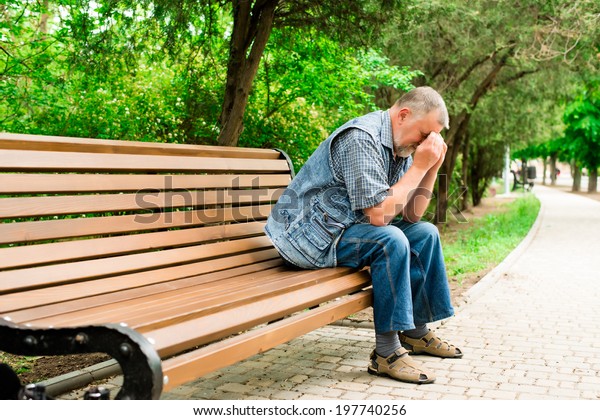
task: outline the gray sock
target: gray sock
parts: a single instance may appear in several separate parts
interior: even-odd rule
[[[416,325],[416,329],[406,330],[401,333],[411,338],[416,339],[417,339],[425,336],[429,331],[429,330],[426,324],[422,324],[424,325]]]
[[[376,333],[376,353],[382,357],[386,358],[395,352],[394,351],[401,347],[397,331],[391,331],[383,334]]]

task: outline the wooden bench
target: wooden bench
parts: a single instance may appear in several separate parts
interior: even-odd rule
[[[263,231],[269,211],[293,175],[291,164],[283,151],[56,137],[0,133],[0,350],[18,355],[52,355],[103,352],[117,360],[125,378],[117,399],[158,399],[162,392],[280,344],[372,305],[369,272],[340,268],[296,271],[285,266]]]

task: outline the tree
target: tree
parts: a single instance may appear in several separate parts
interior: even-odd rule
[[[292,161],[300,167],[327,135],[340,125],[355,116],[376,109],[376,95],[380,88],[403,92],[413,87],[411,82],[420,72],[389,65],[388,59],[375,50],[365,50],[341,45],[331,38],[312,28],[297,29],[285,28],[275,28],[255,80],[244,119],[245,130],[240,139],[240,145],[254,147],[274,147],[292,151]]]
[[[174,90],[172,84],[177,68],[162,62],[151,62],[143,52],[149,49],[150,39],[135,45],[121,21],[132,18],[125,11],[115,12],[111,21],[102,18],[100,14],[75,2],[33,2],[16,0],[5,3],[0,24],[0,54],[5,56],[0,63],[0,130],[23,133],[77,136],[86,137],[133,139],[145,141],[183,141],[184,137],[180,129],[183,104],[178,91]],[[111,49],[101,40],[109,38]]]
[[[32,105],[33,100],[27,100],[27,92],[37,97],[37,102],[42,108],[51,105],[60,106],[64,102],[54,103],[52,91],[62,89],[62,81],[59,74],[54,71],[61,65],[52,59],[65,48],[59,37],[49,36],[47,24],[48,16],[47,2],[34,2],[23,7],[18,1],[8,1],[0,5],[0,99],[0,127],[14,121],[18,122]],[[39,88],[42,83],[48,87],[46,91]]]
[[[233,146],[237,145],[244,126],[244,116],[253,84],[267,43],[274,28],[300,28],[313,27],[338,40],[343,40],[351,44],[374,34],[385,17],[385,8],[392,6],[400,7],[400,2],[385,0],[374,2],[370,0],[327,2],[275,0],[256,0],[244,1],[240,0],[222,1],[210,0],[199,2],[192,0],[180,0],[175,2],[168,0],[144,1],[147,8],[154,6],[153,17],[159,20],[166,33],[167,45],[170,51],[177,51],[190,41],[190,23],[198,21],[199,17],[215,15],[217,9],[230,10],[232,18],[230,31],[226,77],[219,120],[220,124],[218,139],[220,145]],[[122,0],[129,8],[135,8],[135,4],[128,0]],[[203,22],[212,22],[207,17]]]
[[[547,98],[548,92],[538,86],[539,80],[537,76],[519,79],[506,86],[499,86],[483,97],[469,125],[468,136],[464,144],[469,144],[470,153],[462,158],[461,164],[468,167],[475,166],[468,172],[470,179],[463,178],[463,183],[470,186],[469,191],[472,196],[473,205],[477,205],[493,178],[500,176],[504,165],[506,146],[510,145],[514,159],[520,150],[527,147],[529,155],[535,149],[535,156],[517,156],[529,159],[537,156],[537,145],[554,135],[562,134],[562,125],[552,124],[553,119],[559,121],[563,108],[554,101]]]
[[[589,170],[589,177],[588,192],[597,192],[597,187],[598,169],[600,166],[600,82],[596,80],[588,83],[583,92],[567,107],[564,117],[564,121],[566,125],[565,134],[569,149],[576,162]]]
[[[0,77],[0,107],[1,131],[154,141],[217,144],[230,60],[230,40],[234,26],[230,2],[162,1],[135,2],[123,0],[92,2],[75,0],[52,2],[49,8],[23,0],[14,0],[2,9],[0,32],[0,46],[11,54]],[[374,108],[374,97],[381,88],[397,92],[408,90],[417,72],[391,65],[379,51],[362,47],[342,22],[351,22],[357,18],[350,12],[359,5],[355,2],[335,11],[308,2],[280,3],[277,24],[273,28],[248,94],[243,123],[247,128],[238,143],[247,146],[292,148],[294,162],[299,166],[329,131],[351,117]],[[358,20],[354,26],[358,33],[368,33],[369,20]],[[326,31],[315,28],[316,22],[324,22],[328,14],[333,23]],[[366,10],[357,16],[381,13]],[[300,5],[308,11],[302,15]],[[336,36],[327,33],[340,30]],[[309,11],[319,7],[319,13]]]
[[[558,150],[560,139],[556,139],[552,141],[540,143],[532,146],[534,148],[533,157],[537,158],[541,158],[543,163],[542,184],[546,186],[546,180],[548,177],[548,165],[550,165],[550,172],[549,176],[551,185],[555,185],[557,176],[556,167],[556,163],[558,155]]]
[[[441,176],[438,197],[437,220],[443,222],[448,206],[448,184],[463,144],[472,124],[474,115],[480,110],[485,97],[502,87],[516,94],[518,81],[538,79],[537,87],[545,91],[547,100],[564,96],[569,87],[553,82],[555,75],[596,65],[594,40],[597,39],[599,5],[592,1],[569,2],[565,1],[546,2],[530,0],[514,3],[479,0],[466,3],[458,1],[417,1],[404,14],[397,17],[397,30],[388,30],[386,54],[397,59],[394,64],[409,64],[422,70],[425,75],[417,84],[431,85],[441,92],[449,107],[451,128],[444,136],[449,147],[445,162],[440,171]],[[509,116],[522,112],[520,107],[510,101],[501,105]],[[510,23],[511,31],[505,30]]]
[[[251,88],[274,23],[276,6],[280,4],[278,0],[261,0],[253,1],[233,0],[233,29],[230,44],[230,50],[227,68],[227,79],[220,121],[221,129],[218,142],[222,145],[232,146],[236,145],[243,129],[243,118]]]

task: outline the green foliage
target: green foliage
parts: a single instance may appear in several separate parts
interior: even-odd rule
[[[385,37],[385,52],[398,65],[408,64],[421,70],[425,75],[416,80],[414,84],[427,84],[439,90],[447,103],[450,114],[450,130],[442,134],[449,143],[450,170],[453,159],[462,152],[462,145],[468,135],[473,156],[475,149],[492,147],[496,153],[489,155],[483,163],[492,166],[502,162],[504,148],[491,145],[510,145],[513,150],[562,136],[563,127],[561,119],[564,101],[571,96],[578,79],[583,74],[597,74],[598,19],[600,8],[598,1],[586,0],[580,2],[558,1],[546,2],[531,0],[517,2],[438,0],[417,0],[410,3],[405,11],[396,15]],[[486,172],[494,172],[495,168],[489,167]]]
[[[595,169],[600,167],[600,78],[587,84],[585,90],[572,102],[568,105],[564,115],[564,121],[566,125],[565,134],[565,146],[575,160],[588,169]]]
[[[265,53],[245,117],[244,129],[239,145],[255,147],[276,147],[290,152],[297,169],[302,165],[318,145],[330,132],[351,118],[376,109],[373,92],[377,87],[386,86],[402,91],[412,88],[410,81],[420,72],[389,65],[387,59],[374,50],[360,50],[342,47],[331,39],[315,31],[275,30]]]
[[[399,67],[391,65],[389,60],[381,51],[377,51],[373,49],[369,49],[365,51],[361,50],[357,51],[360,68],[357,70],[362,71],[365,82],[370,81],[369,88],[374,91],[382,87],[391,87],[400,92],[404,92],[413,88],[411,81],[415,78],[424,74],[420,71],[411,71],[408,66]]]
[[[516,150],[512,153],[512,157],[524,160],[532,159],[540,157],[545,158],[555,156],[564,161],[569,161],[573,160],[580,165],[589,169],[600,168],[600,82],[593,80],[587,83],[581,94],[577,95],[575,99],[569,102],[564,110],[562,119],[564,124],[561,134],[551,140],[526,146]]]
[[[0,131],[38,134],[127,139],[142,141],[215,144],[218,132],[232,24],[229,8],[210,1],[204,5],[186,1],[186,10],[179,10],[167,2],[137,2],[123,1],[90,3],[76,0],[53,3],[46,11],[38,4],[13,0],[2,11],[2,49],[12,54],[0,69]],[[273,32],[252,90],[245,116],[245,128],[239,145],[257,147],[279,147],[290,152],[298,168],[332,129],[356,115],[375,109],[374,94],[381,86],[404,92],[413,86],[409,83],[419,72],[390,65],[387,58],[375,50],[349,47],[310,26],[298,29],[283,26]],[[48,25],[43,33],[38,24],[44,15],[48,16]]]
[[[542,143],[549,138],[562,139],[565,124],[561,120],[565,101],[572,96],[574,75],[581,78],[597,72],[598,4],[590,0],[578,2],[528,0],[517,5],[486,0],[462,1],[344,1],[333,3],[303,0],[279,3],[273,29],[250,95],[240,146],[279,147],[289,152],[298,168],[329,133],[350,117],[390,105],[394,98],[414,84],[430,84],[442,92],[451,113],[451,127],[463,111],[473,113],[468,128],[473,163],[478,149],[487,151],[482,163],[491,163],[484,173],[494,173],[505,143],[513,148]],[[231,1],[104,0],[93,2],[78,0],[43,1],[5,0],[0,5],[0,131],[168,142],[215,144],[218,135],[233,24]],[[574,117],[587,109],[572,108],[571,132],[561,143],[572,146],[565,153],[593,154],[586,144],[578,145],[583,133],[594,125],[593,119]],[[506,64],[484,95],[473,100],[483,80],[506,57]],[[512,31],[506,31],[506,22],[511,22]],[[455,181],[451,191],[461,188]],[[485,175],[478,184],[489,182]]]
[[[182,55],[179,60],[172,60],[160,52],[160,44],[151,42],[160,35],[159,28],[147,17],[149,12],[138,8],[115,10],[109,19],[100,13],[109,3],[91,9],[91,4],[75,1],[53,6],[47,11],[23,1],[13,1],[3,12],[6,19],[1,31],[2,49],[9,58],[0,69],[0,131],[39,134],[128,139],[143,141],[180,142],[203,140],[210,143],[218,129],[216,122],[220,108],[219,92],[224,82],[219,76],[224,66],[214,66],[214,57],[223,52],[227,42],[216,37],[210,44],[214,51],[198,56]],[[43,33],[38,24],[43,15],[49,15],[47,30]]]

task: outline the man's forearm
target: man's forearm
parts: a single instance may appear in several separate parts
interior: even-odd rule
[[[447,147],[439,133],[431,132],[427,138],[419,144],[413,158],[413,164],[397,183],[389,188],[387,198],[382,202],[370,208],[364,209],[364,213],[367,217],[370,223],[376,226],[384,226],[390,223],[401,212],[406,221],[415,222],[420,220],[429,205],[438,171],[445,157]]]
[[[425,180],[427,186],[429,183],[428,171],[412,166],[400,179],[397,183],[390,187],[387,198],[379,204],[371,208],[364,210],[365,214],[369,219],[370,223],[377,226],[384,226],[388,224],[400,213],[404,215],[414,193],[420,189]],[[435,175],[433,181],[435,183]]]
[[[437,168],[431,168],[425,175],[416,189],[412,191],[402,214],[405,220],[411,222],[416,222],[420,220],[426,212],[432,197],[434,187],[437,177]]]

